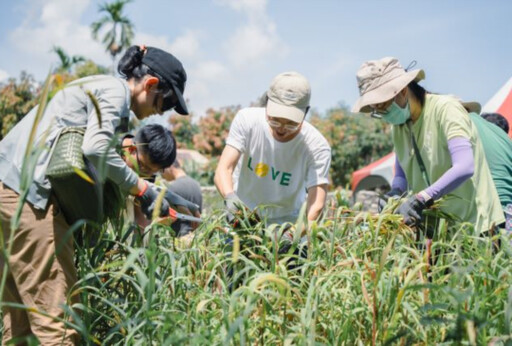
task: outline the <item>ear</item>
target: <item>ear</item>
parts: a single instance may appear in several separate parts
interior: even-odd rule
[[[147,91],[152,90],[152,89],[157,87],[159,82],[159,80],[157,77],[151,76],[149,75],[144,81],[144,89]]]

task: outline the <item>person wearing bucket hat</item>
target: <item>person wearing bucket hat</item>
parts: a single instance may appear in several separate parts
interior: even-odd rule
[[[101,174],[100,181],[110,180],[121,192],[135,196],[149,215],[154,207],[157,193],[127,165],[115,149],[116,132],[126,131],[129,117],[132,111],[139,120],[174,109],[181,114],[189,114],[183,96],[186,80],[186,73],[181,63],[172,55],[155,47],[131,46],[125,53],[118,63],[118,70],[123,78],[107,75],[90,76],[73,81],[56,93],[48,103],[39,118],[38,112],[39,106],[33,108],[0,142],[0,218],[5,245],[12,248],[9,258],[0,258],[0,275],[6,274],[7,280],[1,301],[11,303],[3,306],[4,329],[2,335],[3,345],[11,339],[35,335],[41,344],[58,344],[69,345],[77,343],[77,332],[68,327],[69,316],[64,307],[77,303],[78,295],[69,292],[76,282],[76,269],[74,265],[74,249],[73,237],[69,237],[69,226],[55,196],[56,189],[45,174],[52,155],[52,148],[67,127],[82,127],[85,131],[81,148],[85,158]],[[26,153],[39,153],[30,156],[33,161],[33,175],[27,188],[24,183]],[[28,148],[27,136],[38,119],[33,148]],[[78,193],[70,192],[71,197],[75,196],[78,205],[84,197]],[[158,214],[165,217],[168,213],[168,209],[160,208]],[[10,238],[11,226],[16,219],[18,224]],[[90,200],[85,203],[102,205],[103,201]],[[32,310],[17,309],[15,306],[31,306]],[[22,209],[17,211],[21,196],[24,196]],[[3,273],[4,260],[8,262],[7,273]]]
[[[240,110],[235,117],[231,125],[228,137],[215,174],[215,185],[225,201],[229,219],[241,208],[247,207],[252,210],[261,205],[259,212],[270,223],[296,222],[302,204],[306,201],[307,218],[312,221],[319,216],[324,206],[327,192],[328,174],[331,158],[331,149],[326,139],[304,118],[310,106],[311,89],[308,80],[298,72],[284,72],[274,78],[266,94],[265,107],[253,107]]]
[[[441,211],[457,216],[463,221],[472,223],[477,233],[485,232],[504,221],[497,192],[493,182],[477,130],[460,101],[450,95],[438,95],[427,92],[418,82],[425,78],[424,70],[418,69],[409,71],[404,69],[396,58],[386,57],[379,60],[368,61],[362,64],[356,75],[360,96],[353,108],[353,112],[365,112],[392,125],[392,137],[396,155],[395,174],[389,196],[405,194],[409,189],[413,194],[401,203],[395,212],[403,215],[405,224],[418,225],[422,219],[422,211],[438,200]]]

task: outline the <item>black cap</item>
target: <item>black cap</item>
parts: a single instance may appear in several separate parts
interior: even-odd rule
[[[178,103],[174,109],[181,115],[189,115],[188,110],[183,95],[187,78],[187,76],[182,64],[175,56],[158,48],[152,47],[147,47],[146,52],[143,57],[142,62],[165,79],[165,82],[171,85],[178,99]]]

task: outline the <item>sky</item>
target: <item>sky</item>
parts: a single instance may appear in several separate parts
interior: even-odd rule
[[[181,60],[188,74],[185,96],[190,110],[197,116],[202,116],[208,108],[238,105],[242,107],[248,106],[265,92],[274,76],[282,72],[294,70],[309,78],[312,90],[311,106],[321,113],[340,105],[351,107],[358,96],[355,74],[364,61],[394,56],[406,67],[413,61],[426,72],[426,80],[421,83],[428,91],[458,95],[461,99],[477,101],[483,104],[512,76],[512,19],[512,0],[434,0],[428,1],[366,0],[135,0],[125,6],[125,13],[135,25],[135,38],[133,43],[159,47],[172,53]],[[10,77],[19,77],[21,71],[27,71],[41,82],[59,59],[51,50],[53,46],[61,46],[68,54],[85,56],[102,65],[111,66],[112,62],[102,45],[91,38],[90,24],[101,16],[97,9],[103,1],[89,0],[0,0],[0,82]]]

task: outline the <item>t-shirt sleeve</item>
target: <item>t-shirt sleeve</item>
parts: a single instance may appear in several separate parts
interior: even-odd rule
[[[250,124],[247,123],[248,119],[248,114],[243,112],[244,111],[239,111],[236,115],[232,122],[228,136],[226,140],[226,144],[231,146],[235,148],[242,153],[246,150],[246,146],[249,136]]]
[[[439,125],[444,133],[447,141],[454,138],[459,137],[470,139],[471,137],[471,121],[468,114],[461,104],[457,100],[453,99],[445,102],[441,107]]]
[[[328,177],[331,161],[331,149],[327,143],[326,143],[320,147],[315,149],[311,158],[310,165],[309,163],[307,173],[306,180],[306,189],[315,186],[329,183]]]

